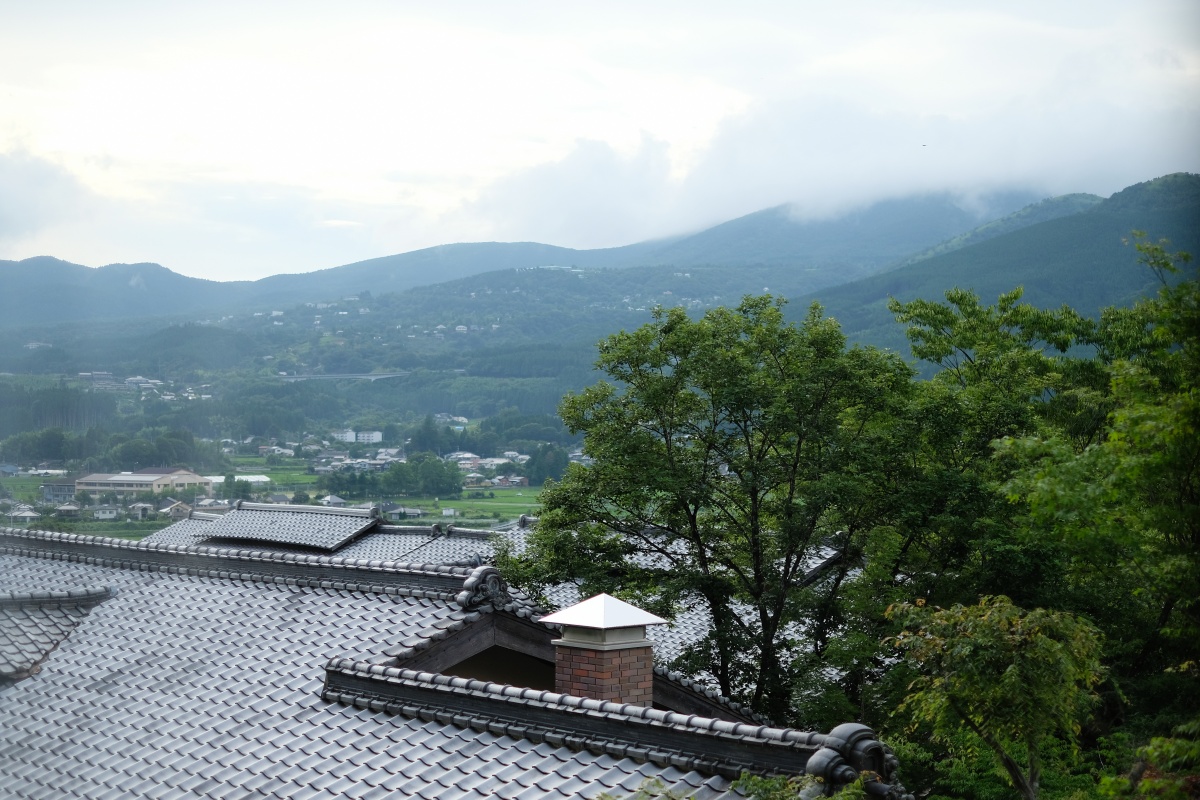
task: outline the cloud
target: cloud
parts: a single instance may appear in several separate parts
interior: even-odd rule
[[[567,242],[576,247],[592,247],[626,243],[654,234],[661,217],[663,207],[671,202],[669,147],[666,143],[645,136],[638,148],[630,153],[620,153],[608,143],[581,139],[565,158],[518,172],[493,183],[459,213],[496,237],[507,239],[535,239],[554,243]]]
[[[636,5],[622,0],[599,11],[514,2],[500,11],[481,3],[431,11],[352,0],[334,16],[304,1],[286,17],[217,0],[240,24],[230,27],[225,16],[123,2],[93,13],[81,6],[69,21],[34,4],[0,33],[0,182],[0,258],[48,253],[84,263],[151,260],[187,274],[229,279],[311,270],[449,241],[533,240],[574,247],[610,246],[691,231],[773,205],[792,203],[797,214],[816,218],[893,196],[947,190],[967,195],[1009,188],[1105,194],[1169,171],[1199,171],[1200,53],[1194,37],[1200,6],[1185,0],[1160,0],[1135,6],[1111,0],[1079,9],[1028,0],[984,7],[935,0],[903,5],[873,1],[854,8],[773,3]]]
[[[1051,195],[1073,192],[1112,193],[1131,184],[1174,171],[1200,169],[1193,136],[1200,130],[1200,109],[1183,107],[1163,111],[1081,96],[1016,97],[966,114],[935,113],[902,107],[874,108],[862,98],[801,90],[761,100],[745,112],[729,117],[681,177],[671,173],[671,145],[646,137],[635,152],[622,153],[602,142],[581,140],[567,157],[528,169],[493,183],[459,214],[498,239],[531,239],[575,247],[610,246],[686,232],[779,204],[789,204],[800,218],[825,218],[889,198],[944,190],[965,196],[1016,189]]]
[[[69,172],[52,162],[20,151],[6,153],[0,152],[0,245],[27,237],[57,223],[73,219],[87,213],[93,199],[90,194]]]

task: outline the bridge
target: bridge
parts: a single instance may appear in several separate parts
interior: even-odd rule
[[[306,380],[362,380],[373,381],[390,378],[405,377],[411,374],[408,370],[400,372],[376,373],[317,374],[280,375],[274,376],[279,380],[286,382],[296,382]]]

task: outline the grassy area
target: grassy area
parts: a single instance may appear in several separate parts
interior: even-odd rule
[[[40,503],[42,498],[40,488],[41,484],[56,478],[30,477],[13,477],[0,479],[0,497],[11,497],[15,502]]]
[[[430,515],[430,510],[435,508],[434,498],[408,498],[398,501],[405,505],[418,507],[427,513],[419,523],[442,521],[465,527],[489,527],[502,521],[514,521],[523,514],[536,515],[540,487],[524,487],[487,490],[482,493],[485,497],[470,497],[471,491],[466,491],[461,499],[438,499],[436,510]],[[456,514],[455,518],[443,517],[441,511],[454,508]],[[486,497],[489,492],[495,497]]]
[[[484,490],[483,495],[491,493],[493,497],[470,497],[479,490],[464,490],[462,500],[436,499],[432,497],[372,498],[371,501],[393,500],[406,506],[421,508],[427,514],[411,524],[431,524],[435,522],[448,522],[462,526],[489,527],[501,521],[513,521],[523,514],[534,515],[541,487],[524,487]],[[307,463],[304,459],[283,459],[281,464],[267,465],[264,456],[235,456],[231,458],[235,477],[239,474],[260,474],[270,476],[272,483],[267,491],[291,494],[298,490],[304,490],[316,499],[315,485],[318,475],[306,473]],[[457,513],[453,519],[442,516],[442,510],[453,508]]]
[[[232,456],[231,460],[235,477],[239,474],[261,474],[272,478],[271,490],[289,492],[300,490],[310,491],[315,485],[318,476],[307,472],[308,464],[305,459],[282,459],[281,463],[267,466],[265,457],[257,456]]]

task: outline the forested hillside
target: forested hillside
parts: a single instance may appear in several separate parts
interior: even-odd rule
[[[819,301],[854,341],[887,346],[906,353],[903,330],[888,310],[888,298],[903,300],[941,298],[946,290],[956,287],[971,289],[989,301],[1018,285],[1024,288],[1026,302],[1045,309],[1067,304],[1091,316],[1106,306],[1128,304],[1155,291],[1157,285],[1152,275],[1136,268],[1133,248],[1127,244],[1133,230],[1145,230],[1153,239],[1167,238],[1174,249],[1200,253],[1200,176],[1179,174],[1132,186],[1078,213],[1036,224],[845,285],[823,289],[795,298],[797,307]]]

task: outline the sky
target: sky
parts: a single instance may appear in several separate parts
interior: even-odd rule
[[[1110,193],[1170,172],[1200,172],[1200,4],[1192,0],[1053,0],[962,3],[876,0],[837,4],[800,1],[563,3],[525,0],[429,3],[373,0],[185,3],[156,0],[0,0],[0,260],[50,255],[87,266],[152,261],[192,277],[236,281],[319,269],[455,241],[535,241],[575,248],[614,246],[693,231],[785,202],[799,218],[827,218],[881,199],[945,190],[969,198],[994,190]]]

